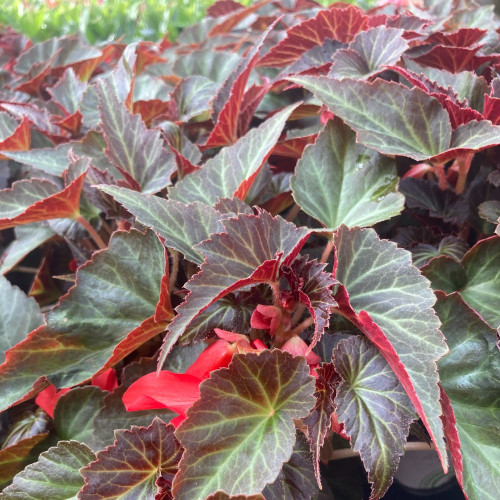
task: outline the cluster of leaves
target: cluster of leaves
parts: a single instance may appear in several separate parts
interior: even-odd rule
[[[74,36],[34,44],[9,29],[0,33],[0,57],[0,341],[5,355],[0,366],[0,400],[3,448],[0,452],[2,498],[231,498],[318,498],[328,490],[319,466],[334,435],[342,434],[360,455],[371,483],[371,499],[382,498],[391,483],[412,424],[432,442],[446,471],[450,455],[459,482],[470,500],[500,497],[500,357],[498,349],[500,262],[500,97],[498,21],[491,6],[479,6],[471,0],[428,0],[420,4],[382,5],[367,12],[347,4],[324,9],[311,0],[262,1],[249,7],[223,0],[211,6],[204,21],[183,31],[176,42],[109,43],[93,48]],[[130,386],[157,369],[183,373],[217,335],[263,349],[237,349],[228,367],[216,369],[199,384],[199,396],[177,429],[169,422],[176,414],[152,406],[127,413],[122,398]],[[51,418],[37,407],[33,399],[51,384],[61,390]],[[119,385],[109,393],[93,382],[114,367]],[[289,341],[306,348],[290,354]],[[323,361],[312,366],[311,349]]]

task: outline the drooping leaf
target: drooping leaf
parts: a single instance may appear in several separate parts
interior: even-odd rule
[[[400,457],[404,452],[404,447],[411,423],[416,416],[412,403],[398,379],[385,359],[369,341],[359,336],[352,336],[348,339],[340,342],[334,352],[334,367],[342,379],[336,391],[335,401],[339,422],[344,423],[345,431],[349,435],[353,449],[359,452],[368,473],[368,478],[372,485],[371,499],[382,498],[392,482]]]
[[[297,105],[293,105],[284,109],[267,120],[258,127],[251,130],[233,145],[223,148],[215,157],[211,159],[200,169],[185,177],[168,191],[170,198],[186,203],[200,201],[208,205],[214,205],[220,197],[237,197],[244,200],[257,174],[270,154],[278,139],[287,120]]]
[[[296,442],[291,457],[283,466],[276,479],[272,484],[268,484],[263,491],[265,499],[279,499],[277,498],[300,500],[308,500],[315,497],[313,496],[318,493],[318,486],[313,477],[313,470],[311,462],[311,454],[307,438],[300,432],[296,432]]]
[[[377,79],[372,83],[349,79],[337,80],[327,77],[296,76],[288,79],[307,88],[335,114],[341,118],[356,131],[358,141],[382,153],[408,156],[417,160],[421,160],[433,157],[449,149],[451,140],[451,127],[448,114],[437,100],[417,88],[410,89],[400,84]]]
[[[107,393],[98,387],[92,386],[74,388],[65,394],[58,400],[54,410],[54,426],[58,436],[62,440],[76,440],[89,446],[93,435],[93,420],[102,407],[104,398]]]
[[[318,220],[327,228],[334,230],[341,224],[348,226],[370,226],[398,214],[404,208],[404,197],[396,191],[398,180],[394,164],[392,160],[362,146],[356,143],[355,134],[337,118],[328,122],[325,128],[319,135],[315,144],[306,148],[296,167],[295,174],[290,181],[295,201],[304,211]]]
[[[319,462],[321,449],[324,443],[327,432],[331,427],[331,417],[335,410],[333,398],[335,391],[335,387],[338,382],[338,377],[332,363],[323,363],[320,367],[316,369],[317,376],[316,381],[316,389],[314,395],[316,399],[315,407],[311,411],[310,415],[303,420],[308,429],[309,441],[313,457],[313,463],[315,476],[318,484],[321,485],[321,476]]]
[[[313,395],[314,383],[304,358],[291,356],[278,350],[241,355],[235,354],[229,368],[212,372],[211,377],[200,385],[200,398],[188,411],[188,419],[181,424],[176,434],[185,450],[173,487],[174,497],[180,499],[203,498],[222,489],[229,494],[255,494],[260,492],[267,482],[275,481],[284,463],[290,458],[295,440],[294,418],[305,417],[314,403]]]
[[[462,259],[468,249],[466,242],[458,237],[452,236],[447,236],[441,240],[437,246],[423,243],[418,244],[411,248],[413,264],[419,268],[423,265],[428,263],[432,258],[442,256],[442,255],[450,257],[458,261]]]
[[[0,229],[4,229],[18,225],[58,218],[75,218],[79,216],[79,210],[80,196],[85,174],[83,173],[62,190],[55,184],[50,181],[36,179],[19,181],[14,183],[12,188],[0,192]]]
[[[365,79],[378,73],[384,70],[384,65],[392,65],[396,63],[409,46],[402,36],[404,31],[399,29],[391,28],[384,26],[378,26],[367,31],[363,31],[357,34],[354,40],[349,44],[348,49],[341,50],[336,52],[333,57],[333,63],[329,76],[340,79],[345,77],[352,78],[360,78]]]
[[[438,375],[435,362],[447,352],[447,347],[439,330],[439,321],[432,308],[435,298],[429,283],[411,263],[411,253],[397,248],[394,243],[379,239],[373,229],[348,229],[341,226],[334,238],[336,250],[336,277],[343,285],[335,297],[340,307],[351,321],[374,343],[394,371],[420,416],[438,450],[442,463],[446,466],[446,453],[443,440],[442,424],[439,418],[441,411],[439,403]]]
[[[43,324],[43,316],[38,305],[34,299],[28,296],[17,287],[12,285],[5,277],[0,275],[0,303],[2,306],[0,309],[0,361],[4,363],[5,357],[4,352],[25,338],[34,329]]]
[[[171,482],[177,470],[177,465],[182,453],[182,449],[174,435],[174,426],[165,424],[160,418],[155,418],[149,427],[142,427],[132,426],[130,430],[118,430],[115,434],[116,439],[114,444],[106,449],[97,453],[96,460],[81,470],[81,474],[85,480],[85,484],[78,496],[78,500],[89,500],[97,497],[112,498],[140,498],[146,500],[153,500],[157,491],[156,481],[159,476]]]
[[[100,110],[102,121],[102,127],[108,148],[106,152],[109,159],[123,174],[128,180],[139,186],[141,191],[147,193],[155,193],[171,184],[170,178],[176,169],[176,163],[173,154],[166,151],[160,139],[160,131],[148,130],[139,115],[132,115],[119,100],[108,85],[101,83],[99,95],[100,99]]]
[[[322,45],[326,39],[336,40],[343,43],[349,43],[356,34],[366,28],[368,19],[364,14],[362,10],[354,6],[350,5],[344,8],[333,7],[327,10],[320,10],[315,18],[304,21],[288,30],[285,38],[268,52],[259,62],[258,66],[282,66],[295,62],[303,53],[317,45]]]
[[[1,407],[5,407],[17,401],[30,391],[34,383],[45,374],[57,387],[67,387],[88,380],[101,369],[109,359],[113,359],[113,365],[137,347],[135,339],[127,336],[131,331],[144,342],[142,327],[150,337],[160,332],[150,325],[160,296],[160,284],[165,265],[164,249],[155,234],[151,232],[144,234],[134,230],[129,233],[117,232],[110,241],[109,249],[94,254],[92,261],[78,270],[76,285],[46,316],[46,325],[32,332],[26,339],[7,351],[5,363],[0,367]],[[166,323],[159,323],[160,331],[165,328]],[[119,353],[113,353],[119,345]]]
[[[48,432],[40,433],[33,436],[22,439],[15,443],[4,447],[0,451],[0,488],[8,484],[17,473],[23,470],[27,463],[29,463],[29,455],[34,447],[48,436]],[[0,499],[4,498],[0,492]]]
[[[167,200],[154,196],[144,194],[128,189],[115,186],[105,186],[101,185],[98,189],[109,194],[120,203],[143,224],[151,228],[164,238],[166,245],[182,252],[187,259],[197,264],[202,265],[204,259],[200,252],[192,247],[209,238],[210,234],[223,231],[223,227],[219,220],[221,214],[211,207],[199,202],[192,203],[188,205],[172,200]]]
[[[11,500],[24,500],[28,498],[35,500],[68,500],[74,498],[84,484],[83,478],[79,473],[80,468],[95,460],[95,456],[86,445],[73,441],[60,441],[57,446],[51,448],[41,454],[37,462],[28,466],[14,478],[13,483],[0,493],[0,499]]]
[[[442,329],[450,348],[450,353],[439,361],[439,371],[442,385],[451,402],[456,419],[461,448],[463,464],[463,484],[464,490],[470,500],[496,499],[500,493],[500,360],[500,356],[496,343],[496,332],[483,322],[461,299],[459,295],[455,293],[449,296],[439,293],[435,309],[442,323]]]
[[[224,220],[225,233],[214,234],[211,239],[201,243],[196,247],[206,258],[199,272],[184,286],[189,292],[184,303],[177,308],[178,314],[170,325],[162,347],[159,363],[160,368],[171,348],[195,318],[217,300],[237,289],[250,284],[276,282],[279,265],[291,263],[298,253],[310,234],[309,229],[299,228],[279,217],[275,218],[261,210],[257,216],[241,214],[236,218]]]

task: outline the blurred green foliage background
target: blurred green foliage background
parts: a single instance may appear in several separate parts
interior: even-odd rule
[[[170,40],[175,40],[180,30],[200,20],[205,16],[207,7],[213,4],[216,0],[4,0],[0,12],[0,25],[12,27],[35,41],[41,41],[52,37],[81,32],[91,44],[122,37],[124,42],[128,43],[139,40],[159,41],[167,32]],[[344,2],[355,3],[365,8],[375,4],[377,0],[344,0]],[[323,5],[330,5],[333,0],[316,0]],[[250,5],[253,0],[238,0],[245,5]]]

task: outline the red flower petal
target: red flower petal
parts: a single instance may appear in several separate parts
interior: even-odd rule
[[[63,388],[58,391],[54,385],[51,385],[45,389],[38,394],[35,400],[35,403],[46,412],[49,416],[53,418],[54,414],[54,409],[59,398],[70,390],[70,388]]]
[[[235,347],[225,340],[219,339],[210,345],[200,354],[195,362],[186,370],[186,374],[191,375],[203,380],[210,376],[210,372],[219,368],[226,367],[229,365],[235,350]]]
[[[118,385],[115,369],[111,368],[98,375],[92,378],[91,384],[100,388],[107,391],[112,392]]]
[[[294,336],[288,340],[281,348],[282,351],[285,351],[295,356],[300,355],[305,356],[307,361],[308,365],[316,365],[321,362],[321,358],[313,352],[309,352],[306,357],[305,354],[309,347],[300,337]]]
[[[251,317],[250,322],[252,328],[269,330],[269,332],[272,336],[276,332],[281,322],[282,314],[282,310],[279,308],[274,306],[258,304]]]
[[[122,400],[127,410],[132,411],[151,409],[167,408],[179,414],[184,414],[187,410],[199,397],[199,386],[201,379],[190,374],[182,374],[174,373],[164,370],[157,375],[155,372],[146,375],[140,378],[127,389],[124,394]]]

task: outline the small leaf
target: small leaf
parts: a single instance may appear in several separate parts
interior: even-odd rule
[[[87,87],[87,84],[81,81],[76,75],[73,68],[69,67],[64,73],[55,86],[47,89],[54,101],[61,105],[67,114],[72,114],[78,111],[79,109],[83,94]]]
[[[403,53],[407,50],[409,46],[402,36],[404,31],[400,29],[388,28],[385,26],[379,26],[368,30],[359,32],[353,41],[349,44],[348,49],[338,51],[332,56],[333,63],[330,71],[329,76],[340,79],[344,77],[365,79],[378,73],[384,70],[384,66],[396,64]]]
[[[199,201],[212,206],[217,202],[218,198],[231,198],[235,196],[244,200],[257,174],[272,151],[280,135],[287,120],[297,105],[293,105],[286,108],[268,119],[258,127],[251,130],[234,144],[224,148],[213,158],[207,161],[203,168],[188,175],[169,190],[169,198],[186,203]]]
[[[108,392],[102,390],[98,387],[92,386],[74,388],[62,396],[58,400],[54,410],[54,426],[60,440],[76,440],[82,443],[89,445],[93,435],[93,420],[102,407],[104,398]]]
[[[223,220],[226,232],[212,235],[211,239],[201,243],[196,247],[206,258],[200,270],[185,286],[189,293],[185,301],[177,309],[178,314],[170,325],[162,347],[162,351],[158,362],[160,369],[171,348],[195,318],[217,300],[237,289],[250,284],[275,282],[280,264],[289,264],[294,259],[309,236],[310,230],[303,228],[299,228],[279,217],[274,218],[266,212],[262,211],[256,216],[240,214],[237,218]]]
[[[85,172],[61,190],[57,185],[49,181],[37,179],[19,181],[14,183],[12,188],[0,192],[0,229],[6,229],[17,225],[48,220],[58,218],[76,218],[79,214],[80,197],[85,175]]]
[[[368,479],[372,485],[371,500],[379,499],[383,496],[391,484],[402,454],[411,423],[416,416],[413,405],[396,376],[384,358],[368,340],[359,336],[352,336],[348,339],[340,342],[334,352],[334,363],[335,369],[342,379],[337,388],[335,400],[339,422],[344,423],[346,433],[350,436],[353,449],[359,452],[368,473]]]
[[[97,453],[96,460],[81,470],[81,474],[85,480],[85,485],[78,494],[78,500],[93,500],[97,498],[133,498],[147,500],[154,500],[157,489],[156,481],[159,476],[171,482],[177,470],[177,465],[182,453],[182,449],[174,435],[174,428],[171,424],[167,425],[160,419],[156,417],[149,427],[142,427],[132,426],[130,430],[116,430],[115,435],[115,444]]]
[[[211,377],[200,385],[200,398],[188,411],[188,419],[183,422],[176,433],[185,451],[179,466],[179,472],[174,481],[173,494],[179,500],[205,497],[221,489],[231,495],[260,493],[267,482],[275,481],[284,463],[290,458],[295,440],[294,418],[305,417],[314,403],[313,395],[314,383],[303,357],[295,357],[277,350],[242,355],[235,354],[229,368],[212,372]]]
[[[439,321],[432,308],[435,298],[429,283],[411,263],[411,253],[397,248],[394,243],[379,238],[373,229],[348,229],[341,226],[334,238],[337,253],[336,268],[336,277],[346,289],[340,288],[335,297],[343,314],[361,330],[375,344],[395,373],[418,412],[438,450],[442,463],[446,466],[446,453],[444,445],[442,424],[439,417],[441,412],[436,361],[447,353],[447,347],[439,330]]]
[[[75,441],[60,441],[57,446],[52,448],[41,454],[37,462],[28,466],[14,478],[13,483],[0,493],[0,499],[11,500],[23,500],[27,498],[35,500],[66,500],[73,499],[85,483],[79,472],[80,468],[95,460],[95,456],[88,447]]]
[[[154,196],[143,194],[129,189],[112,186],[99,185],[99,190],[109,194],[135,216],[139,222],[153,229],[165,240],[165,244],[183,253],[187,259],[199,265],[203,263],[204,257],[193,247],[199,243],[209,238],[210,234],[223,231],[223,227],[219,220],[221,214],[211,207],[199,202],[187,205],[173,200],[167,200]]]
[[[172,93],[170,102],[173,108],[176,110],[175,115],[176,121],[186,123],[195,118],[200,119],[208,119],[211,108],[210,102],[215,98],[218,86],[211,80],[202,76],[194,75],[184,79],[180,82]]]
[[[394,162],[390,159],[364,147],[356,143],[355,134],[337,118],[328,122],[325,128],[319,135],[315,144],[306,148],[296,167],[295,174],[290,181],[295,201],[304,211],[318,220],[327,228],[334,230],[341,224],[348,226],[369,226],[399,214],[404,206],[404,197],[396,191],[398,182]]]
[[[99,91],[100,101],[99,107],[102,120],[102,127],[108,148],[106,152],[109,159],[123,174],[128,180],[134,182],[144,193],[155,193],[171,184],[170,178],[177,168],[174,155],[163,148],[163,143],[160,139],[160,132],[148,129],[139,116],[130,114],[124,104],[120,102],[109,86],[101,82]]]
[[[5,357],[4,352],[23,340],[33,330],[44,323],[43,316],[38,305],[34,299],[29,297],[16,286],[12,286],[8,280],[4,277],[0,275],[0,303],[2,306],[0,309],[0,362],[4,363]]]
[[[442,385],[451,402],[456,419],[460,441],[463,464],[463,489],[470,500],[496,499],[500,494],[500,389],[500,358],[496,342],[496,331],[484,323],[463,301],[457,293],[449,296],[439,293],[435,309],[442,323],[442,331],[448,341],[450,353],[439,361],[439,371]]]

